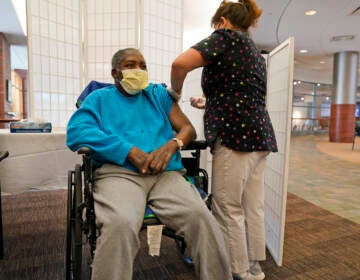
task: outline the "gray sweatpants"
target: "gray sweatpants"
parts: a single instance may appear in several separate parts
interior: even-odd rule
[[[184,236],[192,258],[195,264],[197,274],[204,280],[221,280],[232,279],[230,269],[229,259],[223,235],[216,221],[201,199],[196,189],[184,179],[181,172],[174,171],[166,172],[160,175],[143,175],[115,165],[106,164],[95,171],[95,188],[94,193],[96,221],[100,229],[100,236],[98,237],[93,264],[92,280],[113,280],[117,279],[132,280],[133,263],[140,246],[138,235],[143,221],[145,206],[147,202],[151,204],[154,212],[163,223]]]

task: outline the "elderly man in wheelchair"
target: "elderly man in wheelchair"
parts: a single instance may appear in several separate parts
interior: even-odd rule
[[[110,280],[115,279],[132,279],[133,263],[140,246],[138,234],[142,226],[146,204],[150,204],[153,211],[162,223],[184,237],[197,273],[201,279],[223,280],[232,279],[228,261],[228,254],[221,229],[201,198],[195,187],[187,182],[183,176],[185,172],[181,159],[180,150],[197,137],[193,126],[162,85],[148,84],[146,63],[141,53],[136,49],[129,48],[117,51],[112,58],[112,74],[115,84],[96,90],[86,98],[79,109],[72,115],[67,128],[67,145],[74,152],[84,146],[91,150],[91,159],[95,166],[93,195],[96,217],[96,225],[99,230],[92,267],[92,279]]]

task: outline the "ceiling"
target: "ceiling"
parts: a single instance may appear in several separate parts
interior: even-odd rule
[[[333,59],[334,53],[345,51],[360,51],[360,0],[318,0],[314,1],[298,0],[257,0],[257,2],[263,10],[263,14],[260,18],[258,28],[253,31],[253,37],[256,43],[263,49],[270,50],[289,37],[294,37],[295,45],[295,68],[294,78],[301,80],[319,82],[331,84],[332,82]],[[352,40],[334,41],[332,37],[347,35],[355,36]],[[316,14],[312,16],[304,15],[307,10],[317,10]],[[298,52],[303,49],[309,50],[305,54]],[[360,76],[360,62],[358,68],[358,76]],[[358,78],[358,85],[360,85],[360,78]]]
[[[270,51],[289,37],[294,37],[295,45],[294,79],[313,82],[332,84],[333,58],[334,53],[344,51],[360,51],[360,0],[318,0],[314,1],[300,0],[256,0],[257,4],[264,10],[257,27],[251,30],[252,35],[259,48]],[[184,18],[184,47],[187,48],[211,32],[210,23],[211,17],[222,0],[184,0],[185,7]],[[4,33],[11,44],[18,45],[26,45],[26,37],[20,23],[17,18],[17,12],[12,3],[22,3],[25,7],[25,0],[0,0],[0,32]],[[330,38],[342,35],[353,35],[354,39],[346,41],[334,41]],[[316,10],[318,14],[311,16],[305,16],[306,10]],[[360,87],[360,61],[358,71],[358,84]],[[301,49],[309,50],[306,54],[299,53]]]
[[[259,20],[257,28],[251,29],[252,37],[259,48],[270,51],[289,37],[294,37],[295,45],[294,78],[299,80],[332,84],[333,58],[334,53],[344,51],[360,51],[360,0],[318,0],[314,1],[300,0],[256,0],[257,4],[263,9],[263,13]],[[185,31],[186,47],[189,47],[205,35],[205,31],[210,33],[210,20],[221,0],[185,0]],[[353,35],[355,39],[347,41],[331,41],[332,36]],[[316,10],[318,14],[311,16],[305,16],[306,10]],[[358,84],[360,87],[360,61],[358,71]],[[298,51],[306,49],[307,53],[303,54]]]
[[[26,36],[18,16],[23,17],[23,14],[26,10],[26,0],[13,0],[15,1],[7,0],[0,0],[0,32],[4,33],[6,37],[10,44],[15,45],[26,45],[27,41]],[[14,7],[13,3],[19,6]]]

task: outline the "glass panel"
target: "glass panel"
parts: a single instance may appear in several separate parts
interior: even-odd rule
[[[332,90],[332,86],[327,84],[313,83],[302,81],[293,81],[293,102],[292,125],[292,134],[299,134],[328,133],[329,125]]]

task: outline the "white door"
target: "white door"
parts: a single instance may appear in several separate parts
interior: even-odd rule
[[[269,155],[265,172],[265,214],[266,244],[277,265],[281,266],[282,262],[284,238],[288,179],[291,123],[292,103],[294,44],[294,39],[290,38],[277,47],[268,55],[267,62],[268,77],[267,80],[267,106],[274,128],[278,145],[278,152]]]

